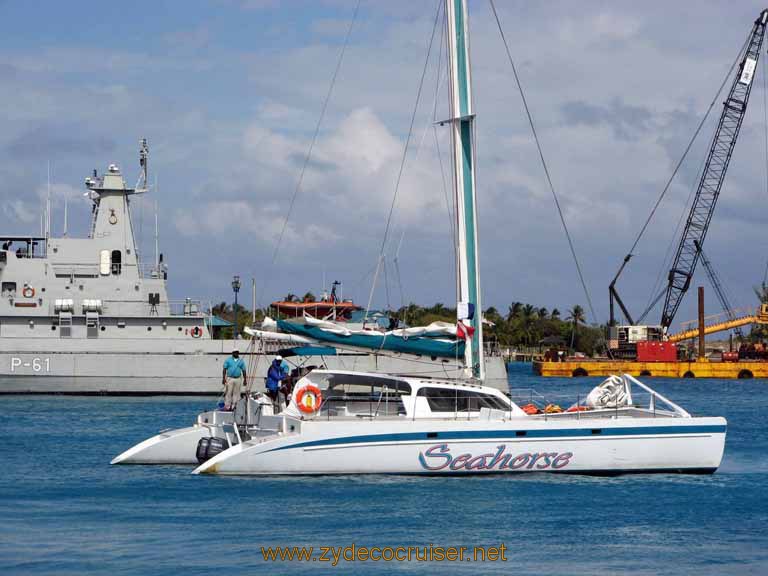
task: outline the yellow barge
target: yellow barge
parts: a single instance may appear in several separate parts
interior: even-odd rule
[[[702,359],[691,361],[663,362],[644,362],[586,358],[584,359],[569,359],[561,362],[545,361],[535,361],[532,366],[535,373],[542,376],[551,377],[607,376],[613,374],[625,373],[638,377],[701,378],[743,379],[756,378],[768,378],[768,362],[764,361],[712,362]]]

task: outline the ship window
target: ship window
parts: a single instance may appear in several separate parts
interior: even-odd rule
[[[114,275],[121,275],[121,250],[113,250],[111,253],[111,257],[110,261],[111,265],[111,273]]]
[[[486,408],[502,410],[508,410],[509,406],[501,399],[495,396],[488,394],[470,390],[443,388],[431,388],[427,387],[419,390],[417,395],[426,397],[431,410],[434,412],[455,412],[478,411],[482,408]]]
[[[5,296],[15,294],[16,290],[16,282],[2,282],[2,295]]]
[[[393,416],[405,414],[405,408],[402,401],[402,395],[410,395],[411,387],[407,382],[392,378],[347,374],[325,373],[311,376],[311,381],[319,386],[323,391],[324,397],[321,412],[331,416],[356,416],[360,417]]]
[[[100,250],[100,260],[99,271],[102,276],[108,276],[110,273],[110,250]]]

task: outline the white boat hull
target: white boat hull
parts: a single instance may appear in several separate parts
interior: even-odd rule
[[[198,467],[194,472],[237,475],[282,474],[462,474],[544,472],[605,474],[667,472],[712,473],[720,466],[725,442],[726,422],[724,418],[634,418],[628,421],[605,418],[562,421],[464,421],[417,421],[397,423],[369,422],[362,436],[360,422],[336,422],[329,426],[323,422],[286,421],[286,432],[292,424],[297,432],[282,434],[232,447]]]
[[[200,439],[213,436],[212,427],[196,425],[190,427],[162,432],[136,445],[117,456],[109,463],[114,464],[180,464],[184,465],[197,464],[196,451]]]

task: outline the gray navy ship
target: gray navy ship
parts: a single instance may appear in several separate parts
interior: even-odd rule
[[[105,172],[85,178],[86,193],[92,204],[90,231],[86,238],[52,237],[48,234],[0,237],[0,393],[139,394],[218,394],[221,390],[222,363],[234,348],[239,348],[255,367],[257,389],[270,361],[259,356],[274,354],[281,344],[260,342],[257,349],[246,340],[213,340],[210,330],[210,311],[199,301],[188,298],[174,302],[167,295],[167,265],[158,256],[147,266],[137,252],[130,207],[132,197],[147,192],[148,147],[143,140],[140,155],[142,174],[136,189],[129,188],[118,166],[111,164]],[[333,369],[348,369],[445,376],[457,370],[436,359],[338,352],[334,355],[312,358],[297,356],[290,360],[296,366],[314,364]],[[502,358],[490,358],[488,378],[506,388],[506,373]]]

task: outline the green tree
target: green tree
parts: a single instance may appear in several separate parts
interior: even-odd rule
[[[519,317],[522,310],[523,304],[520,302],[513,302],[508,311],[507,320],[512,320]]]
[[[571,341],[570,346],[573,350],[576,339],[579,324],[583,324],[585,321],[585,315],[583,307],[576,305],[569,311],[567,319],[571,322]]]

